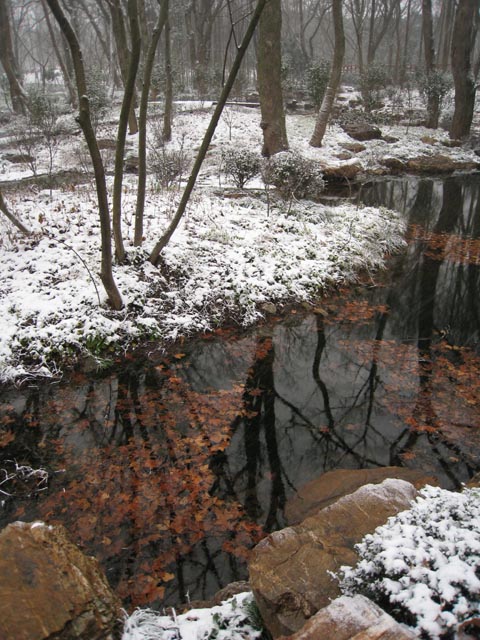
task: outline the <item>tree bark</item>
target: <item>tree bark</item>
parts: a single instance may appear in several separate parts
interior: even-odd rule
[[[26,112],[27,98],[21,85],[17,62],[14,54],[9,10],[7,4],[7,0],[0,0],[0,61],[4,69],[9,84],[9,88],[13,111],[19,114],[23,114]]]
[[[28,229],[15,215],[11,213],[4,198],[2,193],[0,189],[0,210],[14,226],[15,226],[25,235],[30,235],[31,232]]]
[[[141,40],[138,19],[137,0],[128,0],[127,8],[130,27],[131,41],[132,45],[129,59],[128,74],[126,80],[119,120],[115,153],[115,160],[112,210],[113,216],[113,232],[117,259],[121,264],[125,258],[125,252],[121,228],[122,198],[123,170],[126,134],[129,118],[133,105],[135,90],[135,85],[141,53]]]
[[[280,151],[288,149],[288,144],[285,120],[281,79],[281,29],[282,25],[281,0],[269,0],[260,19],[257,56],[257,75],[261,112],[261,126],[263,133],[263,142],[262,155],[269,157]]]
[[[236,56],[229,74],[220,96],[194,163],[190,176],[173,220],[164,234],[160,239],[154,248],[150,256],[150,260],[154,265],[158,264],[161,252],[168,243],[182,218],[189,200],[205,157],[233,85],[237,76],[243,59],[266,4],[270,0],[258,0],[255,10],[252,16],[240,46],[238,47]]]
[[[471,60],[473,40],[473,29],[475,13],[478,8],[478,0],[459,0],[456,12],[452,38],[451,58],[455,89],[455,106],[452,124],[449,137],[456,139],[462,139],[469,135],[472,122],[475,102],[476,88],[473,76]]]
[[[110,10],[112,22],[112,27],[122,79],[125,88],[128,81],[130,52],[128,47],[124,16],[122,8],[118,0],[107,0]],[[139,131],[134,108],[136,103],[135,87],[134,89],[134,98],[131,104],[131,108],[129,114],[129,133],[133,135]]]
[[[334,51],[332,67],[328,85],[323,98],[321,107],[318,114],[314,132],[310,141],[310,145],[316,147],[321,147],[328,122],[332,112],[336,94],[340,83],[345,50],[345,38],[342,11],[342,0],[333,0],[332,7],[334,27]]]
[[[432,5],[432,0],[422,0],[422,30],[424,46],[425,66],[427,77],[431,76],[435,70],[435,54],[433,28]],[[439,97],[433,92],[429,92],[427,98],[427,117],[426,126],[429,128],[437,128],[438,126],[440,108],[439,107]]]
[[[143,238],[143,219],[146,189],[147,166],[146,161],[146,147],[147,125],[148,103],[152,73],[156,50],[163,30],[168,19],[169,4],[169,0],[162,0],[160,11],[157,22],[153,31],[147,53],[145,57],[144,64],[143,84],[139,112],[139,154],[138,185],[136,209],[135,222],[134,245],[141,246]]]
[[[170,22],[167,16],[167,20],[165,26],[165,105],[163,127],[163,137],[164,141],[170,141],[172,136],[173,99],[173,75],[171,53],[171,33]]]
[[[91,122],[88,96],[82,52],[77,37],[63,11],[58,0],[46,0],[69,45],[73,62],[79,101],[79,115],[77,119],[83,131],[93,165],[96,186],[101,232],[101,279],[107,294],[109,302],[114,309],[118,310],[123,307],[122,299],[114,280],[112,269],[111,228],[104,166],[93,127]]]

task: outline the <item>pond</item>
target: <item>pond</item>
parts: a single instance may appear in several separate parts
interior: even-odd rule
[[[402,210],[408,223],[408,249],[390,259],[387,272],[362,275],[362,282],[322,300],[311,310],[294,309],[246,333],[227,328],[180,345],[166,357],[153,350],[125,357],[112,372],[77,372],[61,383],[3,390],[0,408],[0,527],[17,519],[37,519],[64,524],[74,542],[97,557],[126,606],[172,604],[209,597],[228,582],[245,578],[247,550],[267,532],[286,525],[285,506],[300,486],[330,469],[401,465],[435,473],[445,488],[457,488],[480,469],[480,346],[480,177],[466,176],[441,180],[399,179],[372,183],[363,189],[359,200]],[[46,475],[28,471],[46,469]]]

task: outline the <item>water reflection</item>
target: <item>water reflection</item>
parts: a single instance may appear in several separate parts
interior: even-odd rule
[[[313,313],[297,313],[245,335],[211,335],[182,347],[168,358],[144,357],[123,361],[116,374],[74,375],[69,383],[3,392],[0,413],[0,468],[10,461],[50,470],[49,492],[25,499],[14,483],[2,483],[4,505],[0,513],[1,525],[18,518],[40,518],[65,524],[73,538],[100,559],[126,604],[171,603],[208,596],[228,582],[245,577],[245,555],[262,533],[285,525],[284,505],[300,486],[328,469],[391,465],[415,466],[438,475],[444,487],[457,488],[479,468],[479,346],[480,180],[474,177],[441,181],[408,179],[375,183],[362,193],[363,201],[402,209],[409,223],[409,249],[392,259],[389,273],[323,301]]]

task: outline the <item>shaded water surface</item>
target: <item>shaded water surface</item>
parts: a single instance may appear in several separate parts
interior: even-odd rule
[[[284,506],[302,484],[332,469],[398,465],[421,468],[436,474],[446,488],[457,488],[480,468],[479,370],[480,178],[469,177],[443,180],[401,180],[376,183],[363,191],[363,201],[401,209],[409,225],[409,244],[405,252],[391,259],[387,274],[366,274],[365,283],[320,301],[314,312],[297,312],[247,333],[219,332],[183,345],[167,358],[149,354],[124,360],[113,374],[76,374],[63,383],[4,391],[0,408],[0,526],[16,519],[40,519],[65,525],[76,542],[98,558],[126,604],[171,603],[207,597],[229,582],[246,577],[246,552],[266,532],[285,525]],[[20,477],[19,464],[48,470],[48,485],[38,476]]]

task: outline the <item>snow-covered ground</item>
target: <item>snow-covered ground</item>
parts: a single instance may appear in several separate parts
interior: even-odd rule
[[[137,177],[125,175],[123,199],[123,227],[129,259],[127,265],[114,265],[114,275],[126,306],[119,313],[108,309],[99,276],[100,262],[99,221],[93,183],[67,185],[52,192],[25,187],[4,193],[11,209],[34,234],[25,238],[0,214],[0,382],[18,381],[28,376],[58,376],[66,362],[88,352],[104,356],[107,349],[118,351],[144,339],[167,341],[211,328],[232,319],[246,326],[261,317],[263,304],[311,301],[325,288],[353,279],[360,270],[381,268],[385,255],[402,247],[403,224],[396,212],[347,204],[328,206],[307,201],[285,202],[274,197],[268,202],[259,179],[253,181],[245,192],[234,192],[226,176],[221,173],[221,150],[227,145],[259,151],[261,144],[260,115],[257,110],[229,106],[221,121],[184,219],[163,253],[163,268],[157,269],[148,262],[148,254],[172,218],[182,190],[175,187],[160,188],[151,180],[146,203],[144,247],[135,249],[132,242]],[[377,169],[383,156],[404,157],[439,153],[466,160],[476,159],[472,151],[460,148],[450,149],[440,144],[448,138],[446,132],[430,130],[410,127],[382,127],[383,133],[398,138],[399,142],[370,141],[356,156],[367,172]],[[288,131],[291,148],[306,157],[331,164],[340,162],[337,156],[345,151],[341,144],[352,141],[336,124],[328,128],[322,149],[312,149],[308,143],[314,124],[314,115],[289,115]],[[168,148],[181,149],[191,158],[199,145],[211,115],[211,106],[205,104],[198,112],[178,111],[174,122],[174,139]],[[81,169],[87,162],[80,135],[63,137],[54,159],[55,169]],[[0,166],[3,182],[31,175],[29,167],[10,163],[1,156],[9,149],[8,130],[1,141]],[[46,149],[36,148],[39,173],[46,168]],[[101,139],[115,139],[114,126],[103,126],[98,133]],[[135,154],[136,139],[129,139],[130,151]]]

